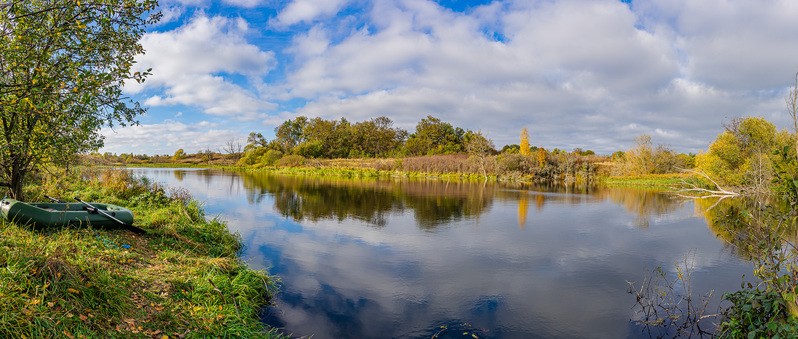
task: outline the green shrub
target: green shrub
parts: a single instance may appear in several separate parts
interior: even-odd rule
[[[266,153],[262,155],[260,159],[260,163],[271,166],[275,165],[280,158],[282,158],[283,154],[281,151],[275,150],[271,150],[266,151]]]
[[[507,153],[497,156],[497,170],[500,174],[504,174],[516,172],[526,174],[531,173],[535,165],[533,159],[530,157],[515,153]]]
[[[276,165],[282,167],[296,167],[304,165],[306,162],[306,158],[300,155],[288,155],[277,160]]]
[[[259,162],[259,161],[269,150],[264,147],[254,147],[247,149],[244,153],[242,157],[238,162],[239,165],[253,165]]]
[[[718,338],[785,338],[794,337],[798,330],[798,319],[789,315],[785,301],[777,291],[765,291],[751,288],[724,295],[724,298],[734,304],[724,312],[724,320],[720,325]]]

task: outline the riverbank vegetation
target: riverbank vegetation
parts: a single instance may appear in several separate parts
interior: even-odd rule
[[[145,81],[150,71],[132,72],[135,59],[144,52],[140,40],[149,25],[159,20],[156,0],[128,1],[108,0],[98,4],[67,0],[16,2],[0,5],[0,25],[6,30],[0,39],[0,87],[0,183],[11,197],[21,200],[41,200],[44,194],[81,197],[129,207],[137,214],[136,225],[149,231],[147,235],[88,228],[39,230],[9,222],[0,223],[0,337],[247,337],[270,336],[258,319],[258,311],[268,299],[275,282],[262,272],[251,271],[236,256],[241,244],[219,220],[206,220],[200,205],[181,191],[170,191],[119,172],[93,172],[70,176],[79,156],[100,148],[103,143],[100,127],[132,125],[145,109],[122,93],[124,84]],[[723,298],[733,303],[720,319],[718,335],[732,337],[795,336],[798,312],[798,208],[798,77],[786,100],[795,127],[792,132],[780,131],[763,118],[733,119],[706,151],[698,154],[680,154],[642,134],[631,148],[603,155],[584,149],[565,150],[533,146],[535,138],[522,128],[518,143],[499,148],[482,132],[463,129],[431,116],[421,119],[412,132],[396,128],[387,116],[359,122],[297,117],[279,125],[271,141],[255,130],[245,142],[229,141],[218,150],[206,149],[191,155],[181,149],[170,155],[91,154],[80,157],[88,165],[144,164],[231,165],[253,169],[286,170],[348,176],[377,175],[437,176],[470,179],[591,184],[607,176],[606,184],[640,182],[656,184],[675,180],[667,174],[690,169],[705,181],[678,180],[683,185],[679,194],[696,198],[710,223],[734,249],[754,261],[756,281]],[[480,199],[468,206],[477,212],[486,205]],[[319,215],[332,214],[319,204]]]
[[[590,150],[578,149],[567,151],[555,148],[550,150],[530,145],[530,137],[526,129],[522,129],[518,144],[506,145],[498,151],[491,140],[478,131],[464,130],[429,115],[420,121],[412,133],[394,127],[390,118],[381,117],[362,122],[352,123],[343,118],[339,121],[300,117],[285,122],[276,128],[274,140],[266,140],[261,133],[251,132],[244,147],[233,141],[226,142],[221,151],[204,150],[190,155],[180,148],[173,155],[91,154],[83,156],[84,163],[95,165],[171,166],[232,166],[283,171],[302,168],[305,173],[358,172],[363,176],[384,175],[442,177],[457,177],[468,179],[538,182],[553,182],[589,184],[597,182],[600,177],[616,177],[671,173],[681,168],[692,168],[695,156],[691,154],[679,154],[663,145],[653,146],[650,136],[640,135],[634,148],[609,155],[598,155]]]
[[[169,191],[123,172],[74,172],[79,154],[103,147],[101,128],[136,124],[136,117],[147,111],[123,92],[124,85],[144,82],[150,71],[134,71],[135,59],[145,52],[140,41],[147,27],[160,19],[157,0],[118,0],[90,1],[54,0],[50,1],[9,1],[0,4],[0,25],[5,33],[0,36],[0,186],[7,187],[6,194],[21,201],[43,200],[44,194],[101,201],[130,208],[136,216],[135,225],[148,231],[146,235],[92,228],[36,229],[9,221],[0,222],[0,338],[81,338],[116,337],[164,338],[201,337],[271,337],[259,320],[258,313],[269,298],[276,282],[262,272],[249,270],[237,256],[241,243],[220,220],[206,220],[201,206],[182,191]]]
[[[119,230],[77,228],[36,230],[28,226],[7,222],[0,222],[0,293],[4,302],[0,306],[0,336],[8,338],[85,337],[277,337],[275,333],[268,333],[257,315],[275,289],[275,280],[262,272],[250,270],[237,256],[241,241],[219,220],[206,220],[202,207],[184,191],[167,189],[130,176],[129,172],[89,170],[80,174],[39,177],[36,183],[25,187],[27,196],[41,199],[44,193],[65,197],[79,196],[88,201],[98,200],[129,207],[137,217],[134,224],[148,231],[146,236]]]
[[[796,80],[786,99],[788,109],[794,124],[794,131],[779,130],[765,119],[756,117],[732,120],[703,153],[695,156],[695,172],[708,180],[703,187],[695,184],[682,186],[679,195],[695,198],[697,209],[703,213],[709,227],[739,255],[754,264],[754,281],[743,281],[741,290],[723,295],[723,299],[732,304],[714,314],[705,314],[707,297],[697,298],[689,294],[689,287],[677,288],[673,280],[662,279],[667,283],[650,290],[651,281],[647,279],[635,294],[645,326],[662,327],[664,332],[688,336],[709,334],[725,338],[759,338],[794,337],[798,331],[798,215],[798,116],[798,73]],[[718,320],[717,328],[708,332],[705,318]],[[683,304],[688,308],[669,312],[666,304]],[[676,279],[682,281],[682,286],[689,286],[681,272]],[[656,306],[658,312],[646,312]]]
[[[135,118],[146,110],[122,93],[123,84],[144,81],[149,72],[133,72],[134,59],[145,51],[140,42],[147,25],[157,22],[161,15],[156,12],[157,0],[128,1],[124,0],[110,0],[97,3],[66,0],[49,1],[13,1],[0,3],[0,25],[3,29],[0,47],[0,142],[0,186],[5,186],[12,197],[23,200],[23,188],[29,175],[49,164],[68,166],[74,163],[76,154],[88,152],[102,146],[101,127],[135,123]]]

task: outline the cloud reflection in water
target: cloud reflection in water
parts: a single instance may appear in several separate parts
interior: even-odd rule
[[[693,211],[692,203],[681,203],[661,194],[629,190],[532,188],[446,182],[307,178],[194,171],[148,170],[135,170],[165,184],[184,187],[206,204],[209,215],[222,215],[232,230],[240,233],[246,247],[241,256],[254,268],[267,268],[284,282],[275,307],[270,308],[264,319],[297,335],[312,335],[316,338],[339,337],[429,337],[444,325],[461,328],[464,324],[482,337],[632,337],[640,335],[629,323],[633,301],[626,291],[626,280],[642,279],[645,272],[660,265],[667,270],[690,254],[694,265],[696,290],[716,289],[716,294],[739,287],[739,277],[750,271],[750,266],[732,255]]]

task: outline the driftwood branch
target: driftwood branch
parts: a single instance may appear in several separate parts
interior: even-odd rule
[[[718,182],[714,180],[705,173],[699,171],[688,169],[680,169],[681,171],[698,175],[710,181],[715,187],[715,189],[710,189],[704,188],[692,183],[682,180],[683,188],[676,191],[676,195],[681,197],[695,199],[720,198],[720,200],[731,197],[736,197],[741,195],[740,193],[732,190],[723,188]]]

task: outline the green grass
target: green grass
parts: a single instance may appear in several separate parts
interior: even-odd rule
[[[691,175],[682,173],[674,173],[672,174],[657,174],[634,176],[615,176],[602,178],[601,182],[608,187],[628,187],[633,188],[635,187],[644,188],[669,190],[681,184],[686,180],[690,180],[694,179]]]
[[[398,169],[378,169],[374,168],[376,161],[386,159],[310,159],[313,163],[300,166],[272,166],[260,165],[239,167],[235,166],[175,163],[143,164],[129,164],[128,167],[186,167],[215,168],[234,171],[250,171],[267,172],[285,175],[308,176],[326,176],[348,178],[385,178],[432,179],[482,182],[486,180],[484,176],[478,173],[438,173],[402,170]],[[599,177],[598,182],[609,187],[642,188],[646,189],[671,190],[681,184],[686,180],[696,180],[695,176],[685,173],[670,173],[668,174],[655,174],[632,176],[621,176]],[[489,174],[486,181],[535,182],[535,177],[531,175],[501,175]]]
[[[53,190],[63,196],[79,196],[88,201],[100,201],[130,207],[136,217],[134,224],[148,231],[146,236],[118,230],[77,228],[38,230],[8,222],[0,222],[0,301],[0,337],[8,338],[89,337],[160,338],[195,337],[280,337],[275,331],[265,328],[259,320],[258,312],[270,299],[277,281],[263,272],[248,269],[237,256],[240,246],[240,239],[229,232],[225,224],[217,220],[206,221],[202,207],[181,191],[166,192],[163,188],[131,179],[126,172],[97,172],[91,181],[71,179],[69,184]],[[37,189],[31,189],[31,196],[35,196]]]
[[[412,171],[390,170],[381,170],[365,168],[313,167],[306,166],[294,167],[262,166],[253,168],[225,168],[231,170],[239,170],[261,172],[266,172],[284,175],[303,176],[333,177],[365,179],[372,178],[432,179],[459,181],[470,181],[479,182],[486,181],[483,175],[471,173],[431,173]],[[488,181],[496,181],[499,179],[494,175],[489,175]]]
[[[207,168],[226,167],[230,165],[224,165],[201,163],[194,163],[176,162],[171,163],[137,163],[119,164],[114,167],[148,168]]]

